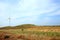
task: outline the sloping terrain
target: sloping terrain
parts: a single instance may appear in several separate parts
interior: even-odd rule
[[[39,26],[28,24],[23,24],[25,25],[20,25],[12,27],[8,26],[6,27],[0,28],[0,40],[60,40],[60,26]]]

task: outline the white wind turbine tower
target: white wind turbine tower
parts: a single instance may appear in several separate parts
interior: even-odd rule
[[[11,20],[10,15],[8,19],[9,21],[9,26],[11,26]]]
[[[11,11],[9,12],[8,21],[8,25],[11,26]]]
[[[8,26],[11,26],[11,8],[9,8],[10,10],[9,9],[9,13],[8,16],[9,14],[8,19]]]

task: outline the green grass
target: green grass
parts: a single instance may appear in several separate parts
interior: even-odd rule
[[[20,32],[16,32],[14,33],[21,34],[34,34],[42,36],[60,36],[60,32],[41,32],[29,31],[24,31],[22,32],[21,30]]]
[[[26,30],[22,31],[19,29],[17,30],[0,30],[0,31],[4,31],[9,32],[16,34],[29,34],[34,35],[32,34],[43,36],[60,36],[60,32],[46,32],[34,31],[28,31]]]
[[[14,34],[29,34],[33,35],[34,34],[40,36],[60,36],[60,32],[51,32],[53,31],[48,32],[44,32],[42,31],[43,32],[39,31],[32,31],[34,30],[28,31],[26,28],[23,32],[21,29],[10,29],[8,30],[0,30],[1,31],[3,31],[10,32]]]

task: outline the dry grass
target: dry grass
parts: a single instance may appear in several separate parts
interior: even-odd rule
[[[60,27],[39,27],[35,28],[28,28],[23,30],[23,31],[20,29],[10,29],[6,30],[8,29],[4,29],[2,30],[1,28],[0,33],[0,40],[3,40],[1,39],[5,40],[60,40]],[[7,39],[4,39],[5,35],[7,35],[11,37]],[[1,32],[2,31],[4,32]],[[8,35],[8,34],[9,34],[10,35]]]
[[[17,40],[17,39],[14,34],[8,32],[0,31],[0,40]]]
[[[20,40],[20,39],[25,40],[60,40],[60,37],[53,37],[43,36],[31,35],[26,36],[28,35],[21,35],[17,38]]]

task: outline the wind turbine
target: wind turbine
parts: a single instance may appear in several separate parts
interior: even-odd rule
[[[9,9],[8,20],[8,25],[11,26],[11,8],[9,8],[10,10]]]
[[[11,26],[11,19],[10,15],[8,19],[9,23],[9,26]]]

